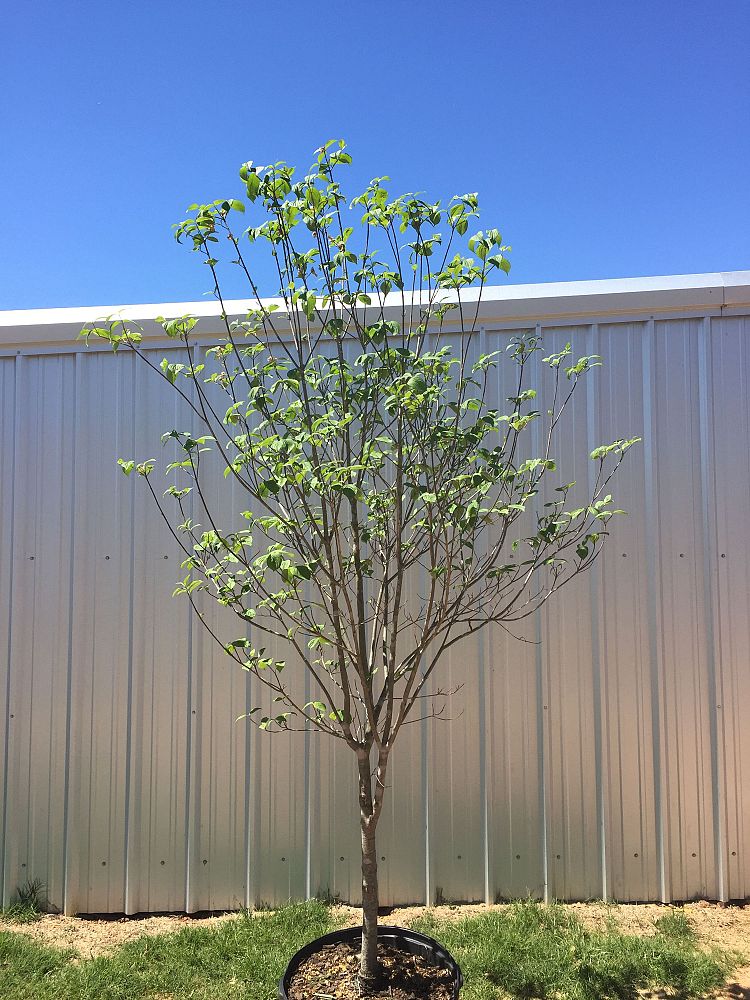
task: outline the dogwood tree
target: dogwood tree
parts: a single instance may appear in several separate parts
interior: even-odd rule
[[[570,345],[548,355],[535,334],[513,338],[503,351],[482,355],[477,348],[478,315],[484,284],[509,271],[508,248],[497,230],[474,231],[479,210],[476,194],[461,195],[442,205],[412,194],[391,198],[381,177],[354,198],[345,197],[339,174],[351,158],[342,142],[330,142],[317,151],[311,170],[299,179],[286,163],[240,168],[246,197],[193,205],[175,235],[204,260],[220,308],[221,336],[209,345],[195,336],[195,317],[165,318],[162,329],[183,348],[180,358],[155,362],[136,327],[115,318],[83,331],[138,354],[191,411],[190,427],[166,430],[180,451],[166,494],[154,482],[155,461],[119,460],[125,473],[140,474],[184,551],[184,575],[176,591],[186,596],[229,655],[268,695],[248,716],[263,730],[313,729],[347,745],[355,759],[361,832],[363,933],[360,974],[365,986],[377,979],[378,878],[376,840],[392,754],[404,724],[441,713],[450,695],[438,682],[445,651],[494,623],[507,627],[532,613],[595,561],[615,510],[608,485],[635,439],[621,439],[594,449],[586,499],[575,504],[572,469],[560,478],[552,449],[576,390],[600,362],[597,356],[573,357]],[[221,267],[232,262],[247,282],[250,309],[233,321],[223,299]],[[242,499],[229,523],[221,517],[208,484],[222,473],[237,484],[233,495]],[[237,616],[237,632],[220,635],[199,609],[202,591]],[[278,281],[276,301],[263,299],[251,260],[260,249],[269,255]],[[498,365],[512,368],[514,389],[500,407],[492,403]],[[307,671],[317,695],[307,704],[290,678]],[[549,397],[541,401],[530,375],[544,370]],[[247,205],[255,216],[248,228]]]

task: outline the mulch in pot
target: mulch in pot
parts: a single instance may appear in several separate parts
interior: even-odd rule
[[[288,992],[289,1000],[355,1000],[361,996],[358,974],[360,954],[359,945],[345,942],[325,946],[304,960],[292,977]],[[376,992],[368,992],[368,997],[395,1000],[450,1000],[452,978],[450,970],[429,964],[424,958],[385,944],[379,944],[378,951],[382,974]]]

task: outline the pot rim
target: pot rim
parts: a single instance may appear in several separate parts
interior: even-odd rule
[[[426,947],[432,952],[442,965],[450,969],[453,976],[454,991],[456,996],[464,983],[463,975],[457,962],[444,946],[434,939],[420,932],[402,926],[378,924],[378,938],[390,938],[398,940],[411,940],[415,943]],[[292,977],[303,960],[327,945],[361,939],[363,930],[361,925],[334,930],[309,942],[297,951],[291,958],[279,982],[279,997],[285,997]]]

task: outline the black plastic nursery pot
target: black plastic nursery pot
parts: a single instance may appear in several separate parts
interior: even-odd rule
[[[463,976],[458,965],[451,955],[434,939],[409,929],[395,926],[378,926],[378,942],[391,946],[406,953],[420,956],[431,965],[449,969],[451,974],[451,993],[453,1000],[458,1000],[460,990],[463,985]],[[352,927],[332,932],[316,939],[303,947],[292,957],[279,983],[278,994],[279,1000],[288,1000],[288,991],[291,980],[301,963],[310,956],[329,944],[349,943],[358,947],[361,943],[362,927]]]

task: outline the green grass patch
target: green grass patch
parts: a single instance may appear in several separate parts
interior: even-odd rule
[[[0,997],[10,1000],[41,997],[55,994],[42,993],[43,985],[51,982],[69,966],[70,954],[62,950],[41,946],[23,934],[0,932]]]
[[[701,997],[724,983],[729,970],[736,964],[737,956],[700,951],[693,931],[682,911],[671,911],[656,921],[654,936],[632,936],[617,932],[611,919],[604,932],[588,931],[573,913],[559,905],[546,906],[532,901],[513,904],[502,910],[455,922],[439,921],[428,914],[413,926],[441,941],[460,963],[466,983],[461,1000],[495,1000],[499,997],[581,1000],[631,1000],[640,988],[666,989],[681,997]]]
[[[0,997],[5,1000],[148,1000],[174,998],[197,1000],[268,1000],[275,997],[278,980],[293,953],[310,940],[333,928],[330,910],[319,902],[292,905],[260,916],[244,915],[209,928],[188,927],[176,933],[140,938],[121,947],[111,956],[73,963],[69,955],[40,946],[19,934],[0,934]]]
[[[438,921],[429,912],[413,925],[441,941],[456,957],[467,979],[461,1000],[498,1000],[505,997],[547,1000],[632,1000],[639,988],[666,988],[681,998],[699,997],[722,984],[738,956],[700,951],[690,924],[681,910],[671,910],[656,921],[653,936],[638,937],[620,934],[611,918],[602,932],[587,931],[569,909],[524,901],[488,914],[454,921]],[[0,932],[0,999],[7,1000],[188,1000],[274,1000],[278,980],[292,954],[306,942],[334,928],[336,913],[320,902],[309,902],[258,915],[249,914],[209,927],[188,927],[170,935],[144,936],[123,946],[110,956],[76,961],[73,953],[45,947],[19,933]]]

